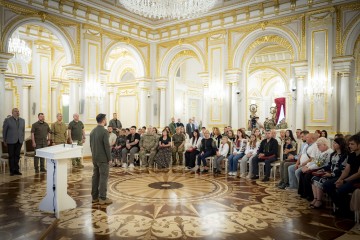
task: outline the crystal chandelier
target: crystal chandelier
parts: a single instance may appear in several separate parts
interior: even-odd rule
[[[215,4],[217,0],[118,0],[125,8],[131,12],[150,18],[155,18],[162,19],[160,18],[175,19],[182,19],[186,18],[195,17],[199,14],[204,13],[210,10]]]
[[[308,102],[322,102],[326,100],[325,96],[330,95],[331,97],[333,88],[332,86],[328,86],[326,79],[320,77],[320,65],[318,65],[318,71],[317,78],[315,81],[311,81],[306,88],[304,88],[305,97]]]
[[[13,35],[9,40],[8,48],[8,52],[14,54],[13,60],[24,61],[22,62],[29,63],[31,60],[32,50],[28,47],[24,40],[21,40],[18,35],[19,34],[13,34]]]

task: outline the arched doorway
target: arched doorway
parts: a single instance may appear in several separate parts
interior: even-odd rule
[[[9,60],[7,73],[12,73],[5,76],[7,80],[17,87],[18,101],[6,105],[8,108],[19,107],[26,122],[30,126],[32,122],[36,121],[38,112],[44,112],[47,122],[51,122],[55,121],[57,112],[63,113],[64,122],[69,122],[69,84],[64,66],[72,63],[74,58],[73,51],[69,42],[61,31],[50,23],[45,23],[35,20],[28,20],[16,23],[5,35],[5,47],[8,52],[9,50],[10,39],[17,38],[25,42],[26,46],[31,50],[31,57],[28,62],[15,57]],[[7,90],[5,97],[9,97]]]

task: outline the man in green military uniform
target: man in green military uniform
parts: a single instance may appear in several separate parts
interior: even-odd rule
[[[149,126],[146,133],[141,137],[139,146],[140,146],[139,158],[142,164],[143,163],[147,168],[148,166],[152,167],[153,165],[154,158],[158,144],[158,137],[154,134],[153,129],[151,126]],[[150,154],[148,160],[146,157],[147,152],[148,153]]]
[[[66,143],[67,139],[67,128],[66,124],[62,122],[63,117],[61,113],[58,113],[57,116],[57,121],[51,125],[51,134],[52,144],[55,145]]]
[[[122,125],[120,121],[117,118],[117,113],[113,113],[113,119],[111,119],[109,123],[109,127],[112,127],[113,130],[113,134],[114,133],[118,136],[121,129],[122,129]]]
[[[177,127],[175,122],[175,118],[173,116],[171,119],[171,123],[169,125],[171,135],[174,135],[176,131],[176,127]]]
[[[172,150],[172,164],[173,166],[176,165],[176,153],[178,153],[179,159],[179,165],[182,165],[183,161],[183,157],[185,141],[185,135],[181,133],[180,128],[181,127],[177,127],[176,130],[176,134],[173,135],[172,138],[173,145]]]
[[[76,143],[81,146],[85,141],[86,137],[85,136],[84,124],[79,120],[79,114],[75,113],[74,115],[73,113],[73,121],[70,122],[68,126],[69,134],[68,133],[69,137],[70,143]],[[72,165],[75,167],[81,168],[85,167],[81,164],[81,158],[73,158],[72,161]]]
[[[92,154],[93,168],[92,185],[92,189],[91,194],[93,203],[98,203],[102,205],[107,204],[111,204],[112,200],[107,197],[107,187],[109,172],[109,162],[111,161],[111,157],[109,139],[109,135],[108,131],[103,127],[107,125],[106,119],[106,115],[101,113],[96,116],[96,118],[98,125],[91,131],[90,136],[90,146]]]
[[[51,131],[49,125],[45,122],[45,118],[43,113],[39,113],[38,116],[38,121],[32,124],[31,133],[32,144],[36,151],[36,149],[38,149],[46,147],[50,144],[50,133]],[[46,172],[46,170],[44,164],[44,158],[40,158],[35,156],[34,159],[34,168],[36,173],[39,173],[39,158],[40,160],[40,171],[42,172]]]

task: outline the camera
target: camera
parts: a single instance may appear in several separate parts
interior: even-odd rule
[[[240,94],[240,90],[237,90],[236,93],[238,96]]]
[[[294,85],[294,88],[293,86],[291,90],[294,92],[296,91],[296,87]]]
[[[150,98],[150,93],[149,94],[148,92],[147,97]]]

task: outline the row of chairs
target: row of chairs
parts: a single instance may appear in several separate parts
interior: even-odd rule
[[[32,141],[30,138],[25,140],[24,147],[22,151],[21,152],[19,165],[21,166],[22,161],[23,159],[25,169],[29,168],[28,167],[28,162],[29,160],[34,158],[35,154],[35,151],[33,146],[32,145]],[[1,163],[0,170],[1,172],[6,173],[6,169],[8,164],[9,158],[8,149],[4,142],[2,141],[1,140],[0,155],[0,159]]]
[[[278,160],[272,163],[271,163],[274,180],[276,179],[276,174],[277,170],[280,166],[280,165],[283,160],[283,147],[280,145],[278,145]],[[264,175],[264,172],[265,162],[259,162],[259,171],[258,175],[260,176]],[[213,164],[215,155],[207,158],[206,159],[209,163],[210,171],[212,171],[214,163]],[[225,173],[228,173],[228,158],[226,158],[222,161],[224,161],[225,169]],[[238,170],[240,167],[240,162],[238,162]]]

